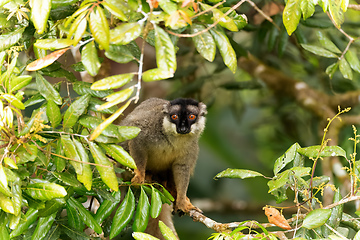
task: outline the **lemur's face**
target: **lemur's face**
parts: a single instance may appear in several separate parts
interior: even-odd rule
[[[177,99],[170,102],[165,111],[166,115],[164,119],[164,127],[166,131],[170,131],[176,134],[194,134],[202,132],[204,128],[205,122],[206,106],[203,104],[191,99]]]

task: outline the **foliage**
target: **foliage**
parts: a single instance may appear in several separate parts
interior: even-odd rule
[[[135,164],[131,157],[118,143],[134,138],[140,131],[134,127],[123,127],[112,124],[132,102],[138,102],[142,82],[197,76],[192,84],[186,84],[172,95],[195,93],[206,84],[206,79],[221,72],[226,68],[238,75],[238,57],[246,54],[245,48],[235,41],[237,32],[255,32],[253,55],[262,57],[264,47],[269,53],[276,48],[277,56],[284,56],[293,39],[288,36],[294,33],[296,39],[295,56],[302,54],[307,61],[316,63],[318,59],[308,53],[335,60],[327,63],[325,71],[331,78],[335,78],[338,68],[343,78],[352,79],[360,72],[360,62],[357,56],[355,32],[346,24],[344,16],[349,7],[349,1],[334,1],[288,0],[281,11],[270,17],[263,12],[250,0],[243,0],[238,2],[213,0],[205,1],[186,0],[182,1],[160,0],[137,1],[95,0],[29,0],[1,0],[0,5],[0,61],[2,65],[0,72],[0,155],[0,207],[1,239],[91,239],[84,233],[85,225],[97,236],[102,233],[106,236],[115,237],[131,225],[136,239],[153,239],[143,233],[149,218],[156,218],[159,214],[163,203],[170,204],[173,198],[161,185],[132,186],[118,175],[126,168],[136,169]],[[338,218],[341,213],[344,221],[349,219],[338,203],[330,210],[318,209],[315,200],[320,201],[316,194],[322,191],[329,180],[327,176],[315,177],[316,164],[319,159],[330,156],[341,156],[349,161],[348,170],[353,186],[350,197],[354,196],[358,181],[358,164],[355,151],[349,160],[345,150],[337,146],[328,146],[324,137],[321,145],[302,148],[297,142],[274,163],[274,176],[268,183],[270,192],[279,203],[287,199],[289,189],[296,193],[296,207],[300,208],[300,198],[311,210],[304,219],[302,227],[297,233],[302,238],[316,230],[317,236],[330,236],[339,225]],[[196,71],[198,67],[186,66],[178,61],[182,50],[187,51],[182,38],[191,38],[195,50],[207,62],[213,62],[214,70]],[[100,73],[104,63],[109,59],[119,64],[134,63],[138,65],[138,71],[112,75]],[[258,25],[248,24],[247,15],[240,13],[239,9],[246,2],[259,11],[268,21]],[[215,177],[248,178],[266,175],[253,171],[238,169],[228,169]],[[226,90],[254,89],[260,87],[255,81],[244,82],[236,81],[219,85]],[[240,227],[229,233],[217,233],[211,236],[215,239],[241,238],[243,229],[255,234],[261,234],[250,228]],[[148,45],[155,49],[156,67],[144,70],[144,50]],[[78,51],[81,57],[70,68],[61,58]],[[82,81],[74,75],[74,71],[85,72],[99,81],[92,83]],[[96,213],[81,204],[94,197],[101,204]],[[169,239],[175,239],[165,225],[159,224],[163,235]],[[312,168],[304,167],[304,157],[314,160]],[[121,202],[119,185],[124,186],[126,194]],[[48,77],[65,79],[66,87],[61,81],[51,82]],[[263,233],[270,238],[276,238],[260,225]],[[289,72],[286,61],[279,67]],[[311,37],[315,37],[319,44],[310,43]],[[69,86],[76,92],[76,96],[70,95]],[[212,99],[216,97],[216,92],[209,94]],[[334,203],[342,198],[337,194]],[[355,133],[355,148],[358,141]],[[124,104],[116,110],[117,104]],[[304,26],[312,28],[304,31]]]
[[[297,208],[298,213],[291,221],[292,228],[296,229],[294,236],[300,239],[310,239],[319,238],[332,239],[337,237],[346,238],[349,233],[349,229],[344,230],[340,225],[342,221],[342,216],[346,214],[343,209],[344,202],[352,201],[359,198],[354,190],[358,188],[359,181],[357,165],[354,158],[355,154],[350,154],[351,159],[348,159],[345,151],[340,146],[327,146],[326,133],[331,123],[335,119],[342,113],[349,111],[349,109],[345,109],[337,114],[334,118],[330,119],[328,124],[324,132],[323,141],[320,146],[312,146],[303,148],[297,143],[293,144],[284,154],[277,159],[274,165],[274,177],[269,178],[268,184],[269,193],[273,194],[278,204],[288,199],[288,196],[294,196],[294,206],[284,208]],[[345,158],[349,164],[348,169],[349,176],[352,180],[351,192],[343,199],[339,189],[329,183],[330,177],[323,175],[319,176],[315,176],[315,170],[318,160],[322,159],[331,156],[340,156]],[[228,169],[218,174],[216,178],[239,178],[241,179],[259,176],[265,177],[263,174],[252,171],[239,169]],[[265,208],[265,212],[270,222],[283,229],[291,229],[286,220],[277,210],[267,213],[266,210],[275,208]],[[326,187],[331,187],[335,192],[333,203],[329,206],[323,207],[321,200],[321,195]],[[359,142],[357,132],[354,126],[355,138],[349,139],[354,141],[354,149],[356,152],[356,146]],[[306,158],[312,161],[312,172],[310,167],[305,167]],[[359,234],[360,230],[357,226],[352,229]],[[307,210],[305,214],[300,214],[302,208]],[[290,194],[288,190],[292,190],[295,194]],[[231,234],[237,232],[235,229]],[[292,163],[292,167],[287,165]],[[279,207],[281,210],[285,207]],[[307,205],[306,209],[303,205]],[[243,222],[238,225],[243,225]],[[238,239],[233,237],[231,239]],[[266,230],[265,234],[268,234]]]

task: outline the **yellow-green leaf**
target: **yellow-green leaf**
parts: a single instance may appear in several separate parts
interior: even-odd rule
[[[283,22],[289,36],[290,35],[296,30],[296,29],[299,23],[301,16],[300,0],[288,0],[284,9],[283,14]]]
[[[129,101],[121,107],[113,114],[108,118],[102,122],[102,123],[98,125],[91,135],[90,138],[90,140],[92,140],[96,139],[107,126],[108,126],[123,113],[123,111],[127,108],[131,101]]]
[[[73,44],[73,40],[69,39],[37,39],[35,43],[34,44],[35,47],[42,49],[46,49],[53,50],[60,49],[68,47]]]
[[[99,164],[96,167],[100,174],[100,176],[103,182],[111,189],[115,191],[119,191],[117,178],[112,164],[98,145],[97,145],[93,142],[90,141],[88,142],[90,150],[96,164]]]
[[[47,21],[50,13],[51,7],[51,0],[32,0],[30,1],[31,9],[31,19],[36,29],[38,34],[42,34],[45,30],[47,25]]]
[[[82,172],[81,174],[77,174],[77,178],[80,182],[84,184],[84,185],[87,190],[91,190],[92,182],[92,173],[91,166],[88,164],[86,163],[89,163],[89,159],[88,154],[85,149],[81,142],[77,141],[79,140],[74,139],[73,141],[76,147],[78,153],[82,162]]]
[[[112,14],[119,19],[123,21],[127,21],[128,20],[126,16],[122,10],[118,8],[114,5],[109,2],[102,1],[104,2],[101,3],[105,8],[107,10]]]
[[[222,27],[226,28],[231,31],[238,31],[238,29],[236,25],[232,19],[226,15],[221,11],[215,8],[213,9],[212,10],[213,14],[213,18],[215,21],[219,21],[219,23]]]
[[[341,4],[342,0],[331,0],[330,4],[329,5],[329,12],[331,17],[337,28],[340,28],[342,23],[344,22],[344,16],[343,11],[341,8]]]
[[[17,108],[22,110],[26,108],[25,107],[23,103],[17,98],[14,95],[10,94],[2,94],[0,98],[2,98],[9,102],[9,104],[10,104]]]
[[[135,163],[133,159],[121,146],[114,144],[100,144],[100,145],[106,152],[106,153],[112,157],[121,164],[130,168],[135,169],[137,168]]]
[[[92,90],[106,90],[110,89],[119,88],[131,81],[134,75],[135,74],[129,73],[127,74],[121,74],[108,77],[100,80],[92,84],[91,89]]]
[[[111,94],[106,97],[107,102],[97,107],[97,110],[100,111],[111,107],[125,101],[130,97],[134,90],[133,86],[129,88],[125,89],[115,93]]]
[[[117,27],[110,30],[110,42],[113,44],[120,45],[124,45],[129,43],[139,37],[142,31],[142,25],[136,22],[132,22],[134,23],[125,23],[118,26]]]
[[[14,214],[15,213],[13,204],[10,198],[9,197],[4,195],[5,194],[0,193],[0,206],[2,210],[8,213]]]
[[[108,50],[109,48],[110,37],[109,30],[109,26],[105,15],[101,7],[96,7],[90,14],[90,19],[89,24],[91,32],[92,33],[95,40],[103,49]]]
[[[166,69],[154,68],[156,69],[151,69],[144,72],[142,76],[142,80],[146,82],[155,81],[166,79],[173,77],[174,74]]]
[[[71,139],[69,135],[62,135],[61,138],[61,144],[63,147],[64,152],[66,156],[66,157],[70,158],[70,163],[74,168],[77,174],[81,175],[83,172],[81,161],[79,154],[76,149],[75,145]]]

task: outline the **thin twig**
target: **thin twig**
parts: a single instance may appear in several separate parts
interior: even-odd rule
[[[279,31],[281,30],[279,26],[273,21],[273,19],[266,14],[260,9],[257,6],[257,5],[250,0],[246,0],[246,2],[247,2],[258,12],[267,20],[275,26]]]
[[[111,168],[111,166],[99,164],[97,164],[89,162],[85,162],[78,160],[70,158],[54,153],[50,153],[50,154],[55,156],[58,157],[68,160],[81,163],[86,164],[97,166],[109,168]]]

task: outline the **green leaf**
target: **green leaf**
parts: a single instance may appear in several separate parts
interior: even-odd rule
[[[62,103],[62,99],[59,93],[54,88],[43,76],[38,73],[36,73],[36,82],[38,89],[40,93],[46,100],[50,101],[50,100],[54,101],[57,105],[61,105]]]
[[[134,60],[136,61],[137,60],[133,55],[131,51],[128,46],[120,45],[110,45],[110,46],[109,50],[105,52],[105,56],[110,59],[118,63],[127,63]]]
[[[353,51],[355,50],[348,50],[345,55],[345,57],[349,64],[352,69],[357,72],[360,73],[360,62],[355,52]]]
[[[305,44],[300,44],[304,49],[313,53],[320,56],[328,58],[337,58],[339,57],[335,54],[329,51],[324,48],[317,46]]]
[[[73,84],[73,89],[77,94],[82,95],[89,94],[94,97],[103,98],[113,93],[113,90],[99,91],[91,90],[91,86],[92,84],[88,82],[79,81],[74,83]]]
[[[215,176],[215,179],[222,178],[240,178],[242,179],[255,177],[259,176],[263,176],[263,174],[253,171],[249,170],[239,169],[231,169],[229,168],[219,173]]]
[[[162,234],[165,239],[166,240],[177,240],[177,238],[169,227],[165,225],[165,223],[161,221],[159,221],[159,227]]]
[[[207,60],[211,62],[213,61],[215,56],[216,50],[216,45],[214,40],[211,34],[207,31],[205,31],[205,32],[192,38],[194,42],[195,46],[197,50],[200,54],[203,57]],[[195,34],[202,31],[206,29],[203,25],[195,24],[194,22],[191,27],[191,34]]]
[[[328,220],[327,219],[327,224],[334,229],[336,229],[339,227],[343,212],[343,204],[341,204],[331,209],[331,214]],[[335,192],[333,200],[333,203],[335,203],[339,202],[342,198],[339,187]],[[328,237],[329,234],[331,234],[331,230],[328,227],[324,226],[323,231],[324,237]]]
[[[7,49],[16,44],[22,37],[23,31],[24,33],[25,28],[20,28],[12,32],[4,34],[2,33],[0,36],[0,51],[6,50]]]
[[[121,146],[114,144],[100,144],[100,145],[105,151],[108,154],[117,161],[121,164],[130,168],[135,169],[137,168],[135,163],[133,159]]]
[[[107,10],[113,15],[122,21],[126,21],[128,20],[126,16],[122,10],[118,8],[114,5],[109,2],[103,2],[101,3],[105,8]]]
[[[82,219],[81,219],[77,209],[75,205],[75,207],[70,206],[70,205],[68,201],[66,201],[66,208],[68,221],[68,225],[77,230],[82,232],[84,228],[84,223]]]
[[[57,184],[53,183],[38,182],[36,183],[32,183],[28,184],[25,190],[25,192],[33,198],[35,199],[44,200],[42,201],[50,200],[54,198],[59,198],[64,197],[68,194],[64,187],[61,186]]]
[[[330,79],[332,79],[332,78],[334,75],[339,65],[339,62],[335,62],[337,63],[332,64],[327,67],[325,72],[327,73],[325,74],[328,74]]]
[[[105,15],[101,7],[97,6],[92,12],[91,10],[90,17],[89,26],[95,40],[103,49],[108,50],[109,50],[110,35],[109,30],[109,26]]]
[[[102,79],[92,84],[91,89],[94,90],[106,90],[110,89],[119,88],[131,81],[133,78],[134,74],[126,73],[128,74],[123,74],[115,75],[105,78]]]
[[[8,88],[9,93],[11,93],[15,91],[19,90],[24,87],[28,85],[31,81],[32,80],[32,76],[28,75],[21,75],[23,76],[14,77],[11,79],[10,84]]]
[[[125,23],[118,26],[110,30],[110,43],[118,45],[125,45],[129,43],[139,37],[142,31],[142,25],[137,22],[134,22],[130,23]]]
[[[110,234],[110,239],[111,239],[118,235],[125,227],[130,221],[132,218],[134,213],[135,207],[135,198],[132,192],[130,186],[129,189],[123,201],[120,205],[115,214],[113,220],[111,227]]]
[[[90,141],[88,142],[90,150],[96,164],[99,164],[96,167],[100,174],[100,176],[103,182],[111,189],[115,191],[119,191],[118,184],[117,177],[116,177],[113,165],[106,156],[99,146],[94,143]]]
[[[22,191],[19,180],[18,182],[17,180],[16,182],[12,183],[11,189],[12,193],[12,198],[11,198],[13,205],[14,211],[14,215],[19,216],[21,212],[21,208],[23,199],[22,195]]]
[[[27,107],[32,106],[36,104],[41,103],[45,101],[45,98],[39,93],[38,93],[34,95],[30,98],[24,103],[24,107]]]
[[[56,166],[56,170],[59,172],[61,172],[65,169],[66,163],[65,159],[61,157],[55,156],[54,155],[53,159]],[[62,148],[61,141],[57,141],[57,143],[56,147],[55,152],[57,155],[64,156],[65,154]]]
[[[342,0],[332,0],[329,5],[328,8],[330,15],[334,23],[337,28],[340,28],[342,23],[344,22],[344,16],[343,11],[341,8],[341,4]]]
[[[89,104],[90,98],[91,98],[90,94],[85,94],[78,99],[72,103],[66,111],[64,115],[63,122],[63,127],[65,128],[69,128],[75,125],[77,122],[80,116],[86,111]]]
[[[331,210],[329,209],[316,209],[312,211],[311,211],[304,219],[302,227],[309,229],[313,229],[321,226],[324,225],[329,218],[331,214]]]
[[[301,11],[300,0],[288,0],[284,9],[283,14],[283,23],[287,31],[288,35],[291,35],[296,29],[299,23],[301,16]]]
[[[172,74],[176,71],[177,66],[175,48],[168,34],[161,28],[156,25],[155,26],[155,40],[156,60],[158,68],[165,70],[166,70]]]
[[[101,63],[100,63],[94,41],[90,41],[92,42],[87,43],[82,50],[81,55],[81,60],[87,72],[92,76],[96,76],[101,66]]]
[[[73,44],[73,40],[69,39],[37,39],[35,43],[34,42],[34,46],[40,49],[46,49],[53,50],[60,49],[68,47]]]
[[[221,11],[215,8],[213,10],[212,8],[213,15],[213,19],[214,21],[218,21],[219,19],[219,24],[223,27],[228,29],[228,30],[236,32],[238,29],[234,21],[230,17],[226,15]]]
[[[0,239],[5,240],[10,240],[10,236],[8,227],[3,225],[1,225],[0,228]]]
[[[47,21],[50,13],[51,7],[51,0],[32,0],[31,3],[31,19],[36,29],[38,34],[42,34],[45,30],[47,25]]]
[[[21,219],[19,224],[17,226],[10,234],[10,238],[14,238],[22,234],[26,231],[28,230],[29,226],[35,222],[37,220],[38,216],[38,211],[37,209],[29,208],[26,213],[24,217],[24,218]]]
[[[52,127],[55,128],[59,125],[62,119],[62,118],[61,114],[60,109],[56,103],[52,100],[49,100],[46,106],[46,112],[47,116],[50,121]]]
[[[334,53],[342,54],[340,53],[342,53],[334,43],[321,31],[317,31],[316,33],[321,45],[328,50]]]
[[[156,218],[160,215],[162,208],[162,202],[160,194],[158,190],[156,190],[152,185],[151,188],[152,189],[151,196],[151,200],[150,211],[150,215],[152,218]]]
[[[287,164],[295,159],[299,153],[297,151],[300,147],[301,146],[297,143],[295,143],[281,156],[275,161],[274,168],[274,173],[275,175],[287,165]]]
[[[115,199],[115,201],[108,200],[104,200],[96,212],[94,219],[99,223],[101,223],[107,218],[111,215],[111,214],[118,206],[120,202],[120,197],[121,191],[116,191],[118,192],[113,192],[112,194]]]
[[[89,163],[89,157],[87,152],[81,142],[74,138],[73,141],[76,147],[76,149],[79,155],[82,162],[82,172],[81,174],[77,174],[77,178],[80,182],[84,184],[85,188],[90,191],[91,190],[92,182],[92,170],[90,165],[86,163]]]
[[[291,182],[289,178],[289,175],[294,175],[300,177],[307,176],[311,170],[311,168],[309,167],[294,167],[290,169],[280,173],[273,179],[268,182],[269,189],[269,193],[271,193],[278,189],[283,187],[286,185]]]
[[[327,157],[342,156],[346,158],[346,154],[345,150],[338,146],[325,146],[322,150],[319,156],[320,157]],[[301,154],[306,156],[307,157],[315,159],[318,155],[321,147],[320,145],[314,145],[316,146],[312,146],[303,148],[299,148],[297,151]]]
[[[341,58],[339,61],[339,69],[342,74],[344,78],[351,80],[353,79],[353,74],[350,66],[348,62],[347,62],[345,58]]]
[[[61,138],[61,144],[63,148],[64,154],[65,152],[66,157],[70,158],[70,163],[74,168],[77,174],[81,175],[83,172],[82,164],[80,158],[79,154],[75,145],[71,139],[69,135],[62,135]]]
[[[66,185],[76,187],[81,187],[81,185],[79,181],[78,181],[74,175],[66,172],[51,172],[57,179],[61,181]]]
[[[46,202],[45,204],[45,208],[44,209],[40,209],[38,213],[40,217],[45,217],[58,212],[59,209],[63,207],[66,203],[64,199],[62,198],[55,198],[51,200]]]
[[[144,232],[147,226],[148,225],[150,204],[147,196],[143,188],[141,186],[141,191],[137,207],[133,225],[132,226],[134,232]]]
[[[102,229],[100,225],[99,225],[90,212],[80,203],[75,199],[72,197],[70,197],[67,201],[68,204],[72,207],[76,209],[77,209],[78,212],[80,217],[87,226],[92,229],[97,233],[100,234],[102,233]]]
[[[315,10],[315,4],[318,3],[313,0],[302,0],[300,3],[301,12],[302,12],[304,20],[310,17],[314,14]]]
[[[134,232],[133,231],[132,236],[135,240],[159,240],[158,238],[154,237],[149,234],[140,232]]]
[[[210,28],[210,32],[214,38],[216,44],[219,50],[225,64],[233,73],[235,73],[237,68],[237,61],[236,54],[229,41],[229,40],[223,30],[218,26],[215,27],[211,29]]]

